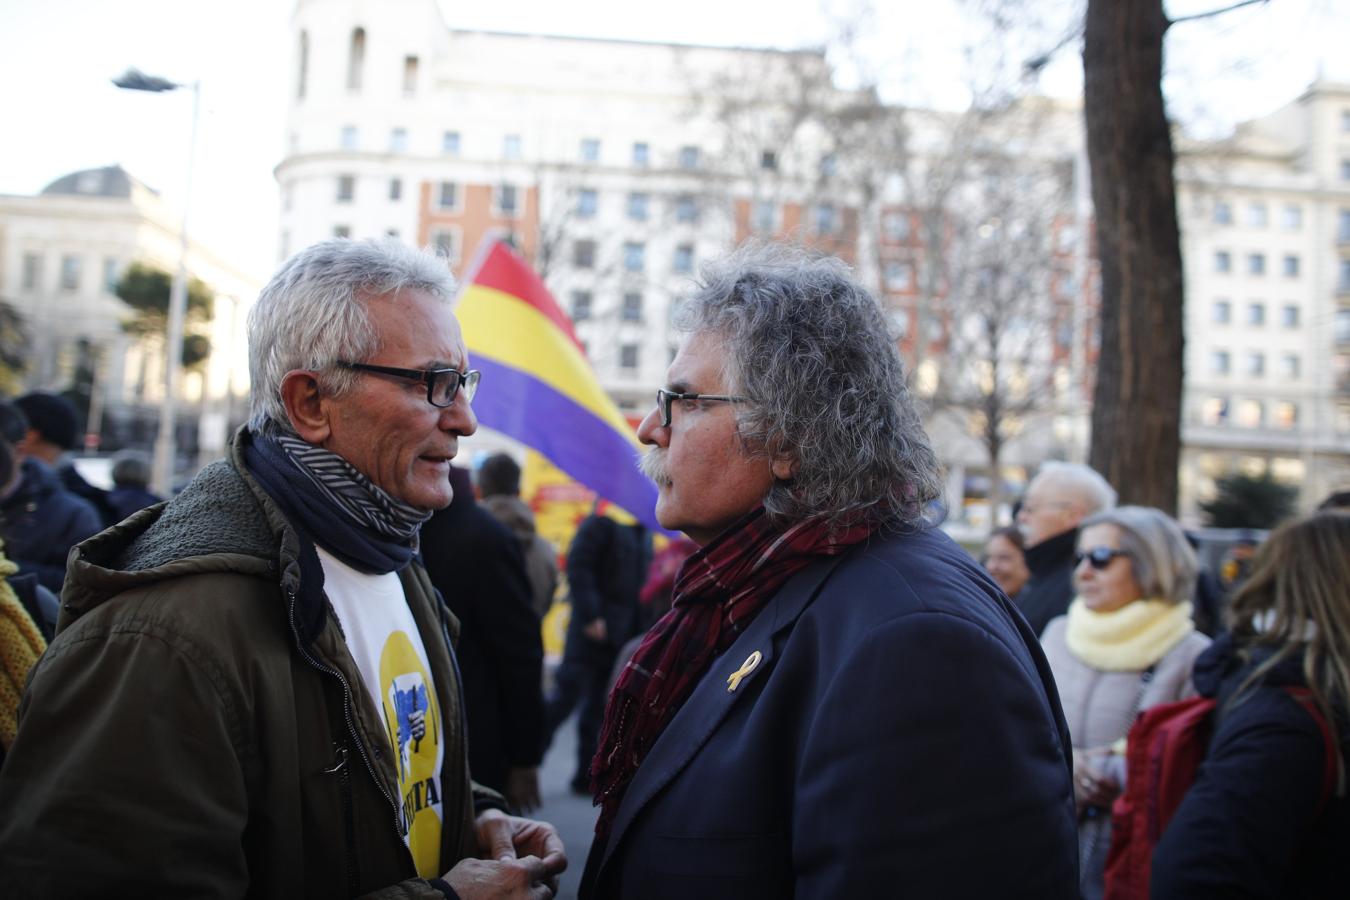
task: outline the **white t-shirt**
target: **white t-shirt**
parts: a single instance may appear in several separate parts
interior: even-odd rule
[[[376,708],[381,711],[390,747],[397,761],[398,781],[409,831],[406,839],[420,877],[439,878],[442,811],[440,776],[445,752],[441,710],[426,652],[397,574],[371,575],[360,572],[317,547],[325,578],[325,591],[345,634],[346,642]]]

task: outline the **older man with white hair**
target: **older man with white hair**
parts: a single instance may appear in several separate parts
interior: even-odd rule
[[[1051,460],[1043,464],[1029,485],[1017,515],[1017,522],[1025,540],[1025,560],[1031,576],[1016,598],[1017,605],[1036,634],[1040,635],[1051,620],[1065,613],[1074,595],[1073,578],[1075,545],[1079,523],[1087,516],[1115,507],[1117,494],[1104,477],[1086,465]]]
[[[153,896],[233,897],[546,898],[566,861],[553,828],[503,813],[501,798],[470,783],[454,639],[459,628],[416,558],[420,525],[452,498],[448,470],[461,438],[477,429],[470,403],[478,382],[449,303],[455,287],[443,261],[392,242],[329,241],[303,251],[281,266],[249,314],[252,420],[234,438],[228,459],[207,466],[180,495],[78,545],[72,556],[57,637],[31,676],[17,735],[0,778],[0,864],[7,894],[18,897]]]

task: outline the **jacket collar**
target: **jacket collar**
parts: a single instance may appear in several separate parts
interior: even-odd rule
[[[1027,549],[1024,554],[1026,564],[1033,576],[1040,575],[1071,562],[1078,535],[1078,528],[1073,528],[1044,540],[1034,546]]]

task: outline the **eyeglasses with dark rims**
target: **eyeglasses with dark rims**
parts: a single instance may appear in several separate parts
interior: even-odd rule
[[[466,401],[471,403],[481,378],[481,372],[477,370],[460,371],[450,367],[418,370],[344,361],[337,361],[336,366],[352,370],[376,373],[425,383],[427,388],[427,400],[433,407],[446,408],[451,406],[462,387]]]
[[[672,409],[672,403],[677,400],[684,401],[693,400],[729,402],[746,402],[749,398],[737,395],[727,395],[705,394],[686,392],[673,392],[658,388],[657,395],[657,407],[660,412],[662,427],[669,427],[671,423]]]

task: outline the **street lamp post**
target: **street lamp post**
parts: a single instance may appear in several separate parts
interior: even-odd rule
[[[154,488],[162,496],[169,497],[172,491],[176,446],[175,431],[178,384],[181,371],[183,334],[187,303],[188,215],[195,158],[200,96],[200,82],[178,83],[156,76],[147,75],[131,68],[113,81],[116,86],[123,89],[153,92],[167,92],[185,88],[193,93],[192,118],[187,170],[187,184],[183,200],[178,267],[171,286],[165,346],[165,396],[160,409],[159,425],[154,450]]]

